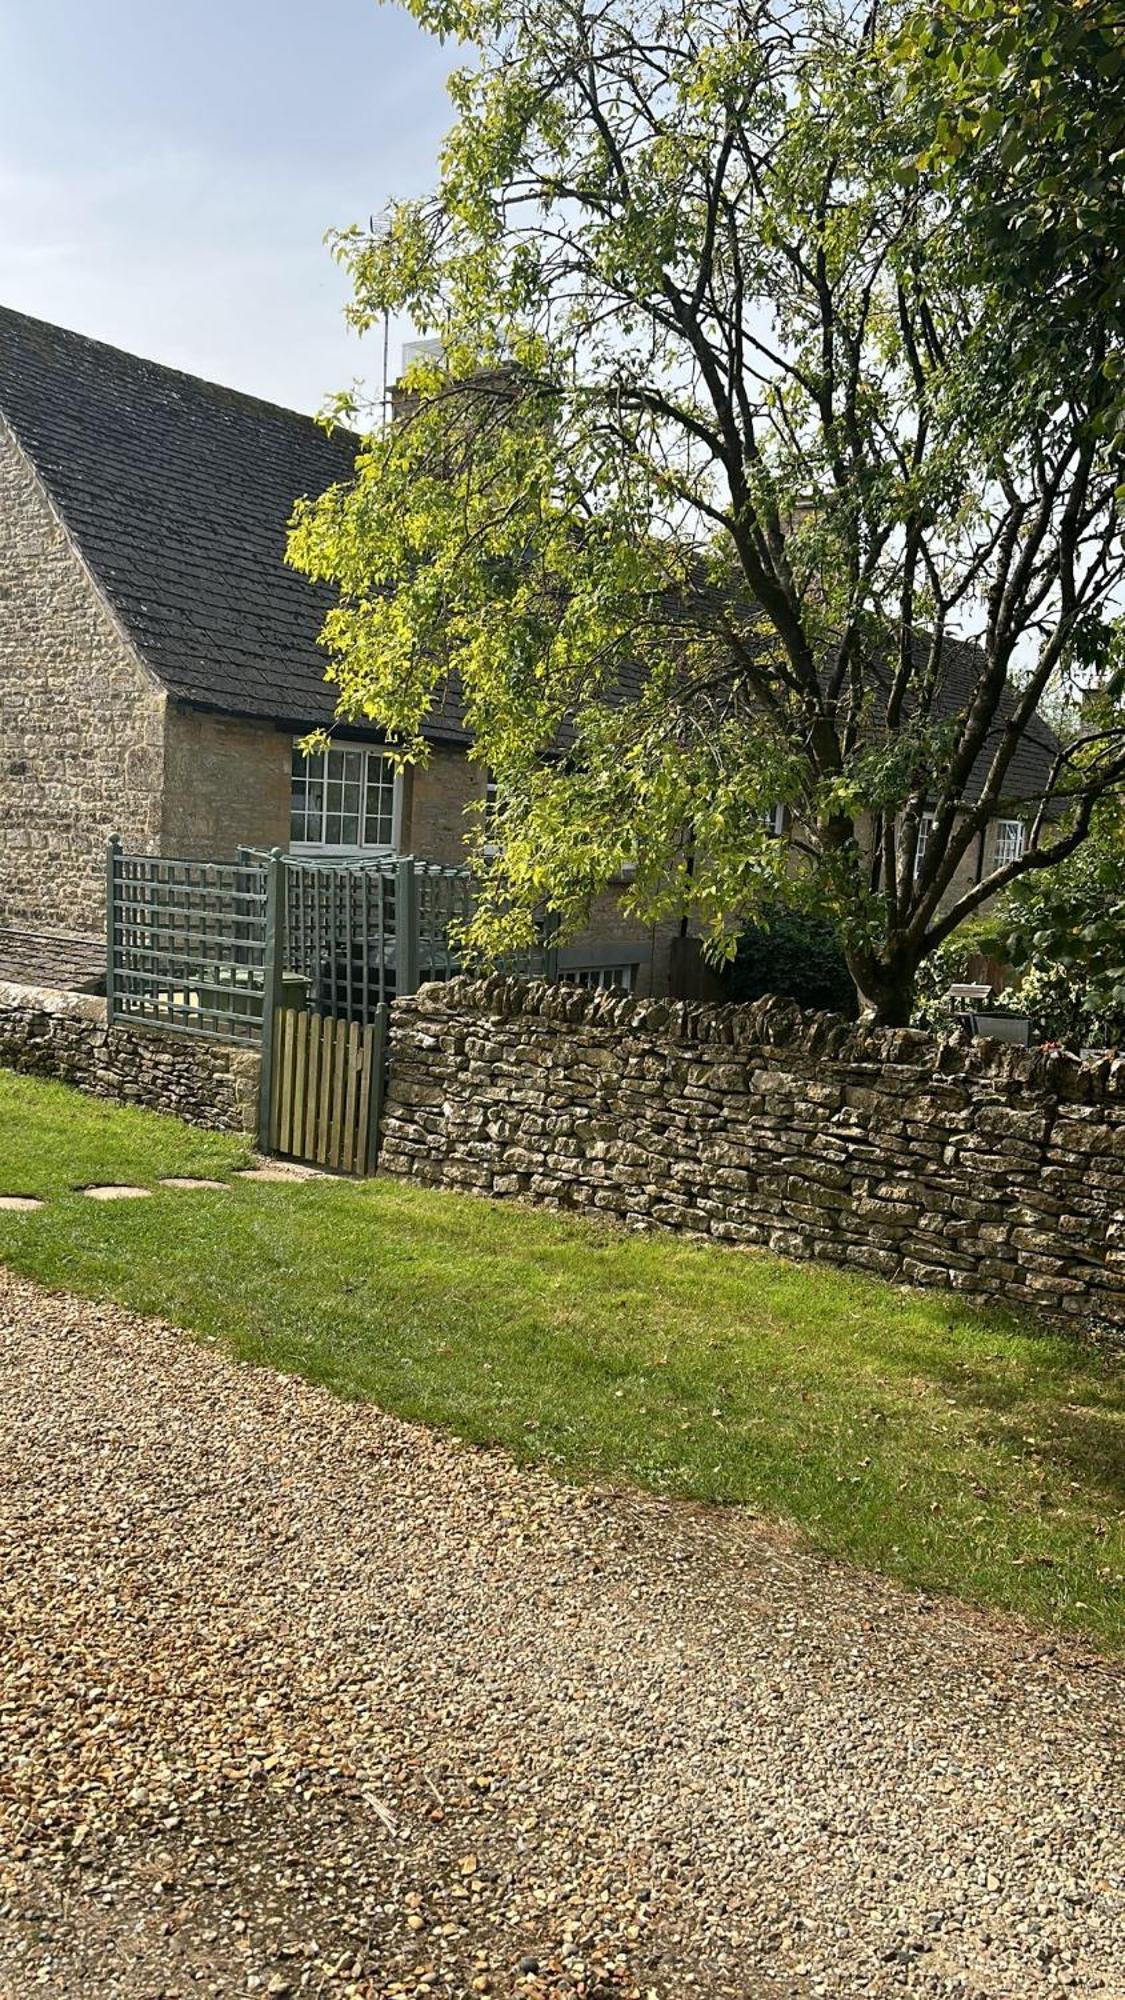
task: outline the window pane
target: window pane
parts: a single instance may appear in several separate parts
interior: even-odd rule
[[[291,763],[291,814],[290,839],[299,843],[319,838],[320,791],[318,782],[322,763],[320,755],[306,757],[297,743],[293,743]]]
[[[392,762],[380,753],[369,752],[367,758],[366,806],[364,833],[365,844],[372,846],[390,846],[393,838],[393,790],[394,776]]]
[[[1021,857],[1024,851],[1026,832],[1023,822],[1009,820],[1004,820],[996,822],[995,866],[1001,867]]]
[[[391,846],[393,840],[394,770],[391,761],[379,752],[369,752],[358,746],[331,746],[327,751],[306,759],[294,743],[292,757],[291,806],[291,841],[328,847]]]

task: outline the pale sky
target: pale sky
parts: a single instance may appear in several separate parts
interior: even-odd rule
[[[359,375],[378,390],[382,373],[382,340],[358,341],[342,321],[347,285],[322,242],[325,229],[376,214],[391,194],[416,194],[433,183],[439,142],[452,117],[442,85],[457,56],[424,36],[405,13],[370,0],[70,0],[0,0],[0,302],[198,374],[310,412]],[[391,341],[392,371],[404,331],[398,328]]]

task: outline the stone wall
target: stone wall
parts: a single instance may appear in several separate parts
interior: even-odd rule
[[[104,999],[0,983],[0,1065],[25,1073],[56,1078],[90,1093],[174,1115],[201,1126],[235,1132],[256,1130],[260,1060],[257,1050],[193,1040],[170,1033],[123,1026],[108,1027]]]
[[[394,1008],[380,1170],[430,1183],[602,1214],[633,1226],[666,1228],[854,1266],[896,1280],[945,1287],[1042,1311],[1125,1322],[1125,1062],[1082,1065],[1070,1057],[982,1042],[937,1041],[916,1031],[867,1029],[770,999],[748,1007],[652,1002],[497,979],[430,987]]]
[[[130,649],[17,444],[0,422],[0,915],[8,922],[58,924],[72,931],[98,931],[104,922],[105,845],[109,833],[119,830],[129,847],[150,851],[158,845],[162,788],[164,696]]]
[[[289,844],[292,732],[265,723],[192,711],[169,701],[165,725],[165,766],[161,851],[165,855],[224,861],[232,859],[241,844],[265,848]]]
[[[471,761],[463,750],[434,744],[428,763],[404,772],[405,792],[401,836],[403,851],[447,864],[460,865],[467,860],[466,838],[475,830],[470,811],[484,799],[485,777],[482,766]]]

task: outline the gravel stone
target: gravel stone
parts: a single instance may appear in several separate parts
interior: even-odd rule
[[[830,1563],[749,1514],[562,1487],[543,1474],[258,1368],[114,1307],[50,1295],[0,1274],[0,1995],[180,2000],[187,1995],[316,1995],[328,2000],[521,1995],[521,2000],[900,2000],[1035,2000],[1124,1995],[1125,1675],[1084,1649]]]

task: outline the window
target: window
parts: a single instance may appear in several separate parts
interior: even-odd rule
[[[393,849],[396,843],[398,791],[397,775],[391,758],[377,750],[342,744],[306,757],[297,743],[293,744],[290,843],[294,849]]]
[[[993,867],[999,869],[1022,857],[1026,842],[1026,829],[1022,821],[1006,819],[995,822],[995,834]]]
[[[560,981],[585,987],[606,990],[616,989],[631,992],[634,986],[638,967],[634,961],[627,964],[586,966],[560,969],[558,976]]]
[[[499,804],[499,783],[494,773],[488,769],[485,778],[484,813],[484,855],[486,859],[493,859],[500,853],[500,844],[496,838]]]
[[[771,837],[782,838],[786,829],[786,807],[779,803],[765,809],[763,818],[766,831]]]
[[[916,879],[921,870],[934,823],[934,814],[925,813],[919,816],[914,861],[914,873]],[[901,851],[902,843],[902,832],[900,827],[898,839],[898,845]]]

